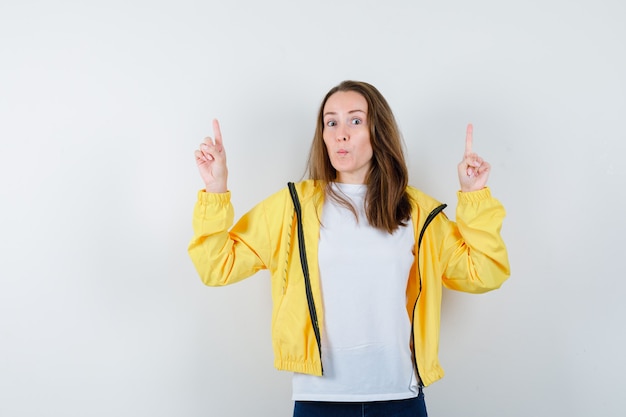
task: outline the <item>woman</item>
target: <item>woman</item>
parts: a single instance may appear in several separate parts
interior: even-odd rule
[[[499,232],[505,212],[486,186],[490,165],[472,151],[472,126],[468,126],[464,158],[458,166],[460,185],[456,223],[444,216],[440,203],[408,185],[408,174],[403,154],[401,136],[388,103],[376,88],[364,82],[345,81],[328,92],[320,108],[308,164],[310,179],[294,185],[299,201],[294,201],[286,188],[258,204],[232,227],[233,211],[228,190],[226,157],[219,126],[214,120],[215,139],[207,138],[194,153],[206,189],[199,192],[193,218],[194,235],[188,251],[204,283],[211,286],[231,284],[268,268],[271,274],[273,303],[272,336],[276,368],[294,372],[293,382],[294,416],[332,415],[405,416],[427,415],[422,388],[444,376],[438,361],[439,324],[442,286],[462,291],[479,293],[498,288],[509,275],[508,256]]]

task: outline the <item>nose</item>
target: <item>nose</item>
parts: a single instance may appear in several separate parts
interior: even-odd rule
[[[347,141],[349,137],[348,133],[347,133],[345,128],[341,127],[343,128],[338,129],[337,132],[336,140],[339,142],[343,141]]]

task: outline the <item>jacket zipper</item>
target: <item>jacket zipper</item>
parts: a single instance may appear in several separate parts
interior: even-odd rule
[[[423,381],[420,374],[415,353],[415,334],[414,327],[416,307],[422,292],[422,284],[421,271],[419,263],[419,253],[423,236],[428,226],[437,215],[447,207],[446,203],[441,205],[432,210],[427,217],[418,237],[418,246],[416,255],[417,261],[417,265],[416,265],[419,281],[419,289],[413,309],[411,323],[411,339],[413,343],[413,362],[415,371],[421,388],[423,385]]]
[[[305,245],[300,203],[298,197],[294,184],[290,182],[288,183],[289,189],[296,213],[297,217],[297,228],[300,259],[304,276],[306,296],[308,305],[309,312],[314,332],[318,348],[321,369],[323,374],[321,339],[320,331],[311,285]]]

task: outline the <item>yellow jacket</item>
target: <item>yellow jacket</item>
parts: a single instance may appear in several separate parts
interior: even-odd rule
[[[321,355],[310,314],[299,254],[295,212],[289,192],[286,188],[264,200],[243,216],[232,229],[234,214],[229,193],[213,194],[200,191],[193,215],[194,235],[187,250],[203,282],[210,286],[228,285],[248,277],[265,268],[270,271],[273,306],[272,319],[272,337],[276,369],[322,375]],[[438,352],[442,287],[473,293],[482,293],[499,287],[509,276],[508,254],[499,232],[506,210],[486,189],[469,193],[459,193],[455,224],[442,213],[436,216],[426,230],[410,274],[407,289],[407,311],[413,323],[413,353],[419,377],[424,385],[429,385],[444,376],[438,360]],[[302,210],[302,218],[312,293],[320,329],[324,324],[317,257],[323,190],[318,181],[308,180],[296,184]],[[412,187],[407,187],[413,205],[412,218],[416,243],[427,216],[439,205],[437,201]]]

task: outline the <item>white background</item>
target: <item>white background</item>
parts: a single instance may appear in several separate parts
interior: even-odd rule
[[[428,1],[158,1],[1,1],[0,17],[0,416],[290,416],[290,374],[272,369],[269,281],[265,272],[231,288],[203,287],[186,253],[195,194],[201,185],[192,152],[211,129],[211,118],[220,118],[229,160],[231,188],[237,216],[290,181],[302,178],[318,105],[326,91],[344,79],[365,80],[377,86],[390,102],[405,135],[412,184],[452,206],[446,212],[453,218],[457,191],[456,164],[462,156],[466,123],[474,122],[475,149],[494,165],[489,185],[508,210],[503,231],[510,253],[512,276],[502,289],[479,297],[445,291],[440,356],[448,375],[425,391],[431,416],[623,416],[626,337],[624,211],[626,136],[626,5],[622,0]]]

